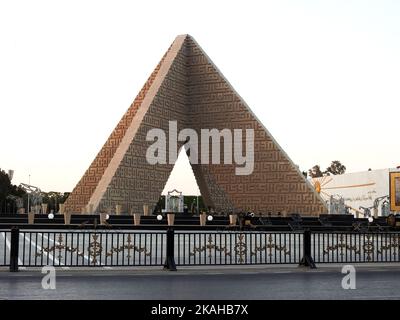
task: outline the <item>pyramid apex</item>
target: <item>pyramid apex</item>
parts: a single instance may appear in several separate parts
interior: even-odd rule
[[[187,38],[194,38],[189,34],[180,34],[176,36],[176,39],[182,38],[186,39]]]

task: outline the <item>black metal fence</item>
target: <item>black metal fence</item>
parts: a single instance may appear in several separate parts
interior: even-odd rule
[[[400,232],[392,232],[378,233],[374,232],[362,233],[327,232],[321,233],[312,233],[312,250],[311,254],[315,263],[353,263],[376,262],[400,262]]]
[[[367,233],[345,232],[288,232],[230,231],[176,231],[170,228],[166,231],[132,230],[128,231],[112,230],[21,230],[14,228],[10,230],[0,230],[0,266],[9,266],[11,271],[17,271],[19,267],[40,267],[46,265],[65,267],[163,266],[168,269],[175,270],[177,266],[210,265],[244,265],[267,264],[301,264],[312,267],[321,263],[400,262],[400,232]]]
[[[9,265],[13,263],[25,267],[37,267],[47,265],[70,267],[122,266],[162,266],[166,256],[165,248],[166,238],[165,232],[118,232],[102,231],[98,230],[94,231],[46,231],[26,230],[22,231],[14,229],[6,235],[3,248],[10,252],[10,257],[4,265]],[[17,242],[16,252],[12,250],[13,242]]]
[[[202,233],[194,232],[179,232],[175,232],[175,261],[178,266],[191,265],[227,265],[250,264],[296,264],[300,263],[303,253],[302,240],[304,234],[293,232],[206,232]]]

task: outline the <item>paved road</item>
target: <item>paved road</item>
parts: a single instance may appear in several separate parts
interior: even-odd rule
[[[357,267],[356,290],[344,290],[341,286],[342,275],[340,266],[312,270],[299,268],[285,268],[233,270],[216,269],[210,270],[183,269],[177,272],[159,271],[159,269],[150,270],[57,270],[56,290],[45,290],[41,288],[42,275],[39,270],[10,273],[5,270],[0,272],[0,299],[177,299],[400,299],[400,268],[368,267]]]

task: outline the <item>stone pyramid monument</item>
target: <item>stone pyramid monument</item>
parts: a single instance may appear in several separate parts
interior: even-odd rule
[[[170,121],[176,121],[178,130],[190,127],[198,132],[204,128],[254,130],[254,165],[252,173],[248,175],[236,175],[236,164],[204,164],[200,162],[191,165],[198,185],[206,205],[218,211],[249,210],[265,214],[281,212],[314,215],[327,212],[325,203],[283,150],[192,37],[188,35],[181,35],[176,38],[159,63],[92,163],[71,193],[65,204],[66,212],[81,213],[83,207],[92,207],[94,212],[104,212],[120,204],[124,213],[143,213],[143,206],[148,205],[150,213],[154,209],[171,172],[174,164],[149,164],[146,158],[146,152],[151,143],[145,139],[148,131],[154,128],[162,129],[168,134]],[[177,148],[181,147],[184,142],[179,142]],[[243,145],[246,139],[243,135]]]

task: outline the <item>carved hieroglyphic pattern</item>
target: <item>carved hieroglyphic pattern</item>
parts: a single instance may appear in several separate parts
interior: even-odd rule
[[[189,37],[186,42],[188,58],[188,112],[190,116],[189,127],[195,128],[199,134],[201,128],[234,129],[241,129],[252,128],[255,132],[255,148],[254,170],[251,175],[243,176],[235,175],[235,165],[193,165],[197,180],[207,180],[204,185],[199,184],[202,194],[211,197],[205,200],[218,210],[229,210],[233,203],[236,209],[260,211],[264,213],[281,211],[298,212],[305,214],[318,214],[326,211],[326,209],[311,186],[306,184],[305,180],[270,135],[256,119],[247,107],[209,60],[198,45]]]
[[[266,130],[222,76],[191,37],[187,36],[150,105],[131,143],[100,202],[97,210],[102,211],[121,203],[124,212],[143,212],[143,204],[148,204],[151,211],[156,204],[173,167],[173,164],[151,165],[146,162],[146,151],[152,142],[146,141],[146,133],[153,128],[161,128],[168,134],[168,120],[178,121],[178,130],[185,128],[193,128],[200,134],[201,128],[232,129],[240,129],[253,128],[255,133],[255,159],[253,174],[246,176],[235,175],[235,165],[192,165],[193,172],[206,204],[218,210],[229,210],[233,208],[266,213],[279,211],[296,212],[304,214],[317,214],[327,211],[322,201]],[[71,211],[80,212],[81,207],[87,205],[91,195],[104,172],[129,125],[135,121],[140,121],[135,118],[136,111],[154,80],[160,67],[162,60],[143,88],[69,198],[66,207]]]
[[[153,165],[149,164],[146,159],[146,154],[147,148],[153,143],[146,141],[146,136],[148,131],[153,128],[161,128],[168,134],[169,128],[169,120],[173,120],[177,121],[179,131],[187,126],[186,119],[187,115],[185,110],[186,104],[186,84],[187,80],[186,71],[186,62],[185,47],[182,47],[170,68],[170,69],[149,108],[131,144],[115,174],[99,206],[100,211],[104,210],[108,207],[112,207],[117,203],[122,204],[125,212],[143,212],[143,204],[148,204],[151,210],[153,210],[168,179],[173,167],[173,164],[159,165],[161,164]]]
[[[124,136],[126,131],[131,123],[147,92],[151,86],[168,52],[167,51],[146,82],[138,94],[133,102],[119,122],[100,151],[95,158],[89,168],[85,173],[68,198],[65,204],[65,210],[69,212],[81,212],[81,209],[87,205],[91,196],[104,173],[121,141]]]

